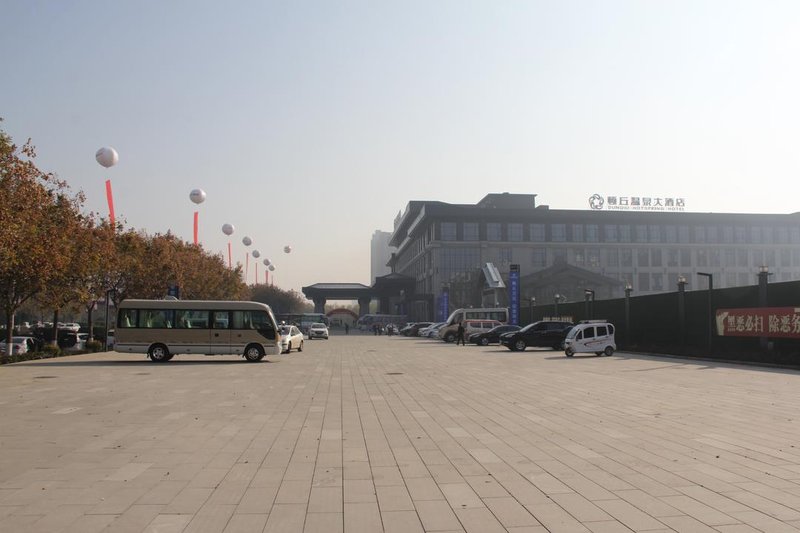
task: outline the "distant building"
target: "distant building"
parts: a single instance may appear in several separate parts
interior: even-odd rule
[[[452,204],[436,201],[411,201],[395,222],[389,245],[398,249],[389,263],[394,272],[414,278],[415,294],[409,308],[410,319],[435,319],[443,293],[447,291],[450,309],[480,305],[485,282],[481,267],[492,262],[507,281],[511,263],[520,265],[520,293],[522,302],[552,303],[557,294],[563,301],[583,300],[585,288],[593,289],[596,299],[622,297],[628,283],[636,295],[677,290],[679,275],[688,279],[688,289],[706,287],[706,280],[697,276],[698,272],[712,273],[715,287],[720,288],[755,284],[760,266],[768,266],[774,281],[800,280],[800,214],[725,214],[678,212],[674,210],[601,210],[603,199],[592,198],[591,210],[558,210],[536,205],[536,194],[489,194],[476,204]]]
[[[371,279],[370,284],[374,284],[377,278],[391,273],[390,267],[387,265],[394,250],[389,244],[392,233],[378,230],[375,230],[372,237],[370,247],[371,252],[370,256],[371,266]]]

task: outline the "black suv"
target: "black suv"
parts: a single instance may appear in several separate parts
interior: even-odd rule
[[[524,351],[528,346],[535,347],[551,347],[555,350],[559,350],[563,349],[563,343],[567,334],[574,324],[566,321],[540,321],[528,325],[519,331],[502,334],[500,337],[500,343],[508,348],[512,351]]]
[[[491,343],[500,343],[500,336],[505,333],[519,331],[521,327],[514,325],[508,325],[504,324],[504,325],[497,326],[488,331],[484,332],[474,333],[469,336],[469,342],[475,344],[485,346]]]

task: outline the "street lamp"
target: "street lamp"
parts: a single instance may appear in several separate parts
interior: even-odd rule
[[[585,314],[589,319],[593,319],[593,312],[595,296],[595,291],[592,289],[586,288],[584,289],[585,299]]]
[[[767,265],[762,265],[759,267],[758,280],[758,294],[759,299],[758,306],[765,309],[768,305],[768,301],[767,288],[769,275],[772,275]],[[766,350],[768,347],[768,341],[767,337],[759,337],[759,343],[762,350]]]
[[[707,343],[709,352],[712,352],[712,344],[713,334],[712,332],[714,323],[714,319],[712,302],[713,280],[713,273],[698,272],[697,275],[707,277],[708,281],[708,296],[707,300],[708,308],[708,332]]]
[[[535,306],[536,300],[535,296],[531,296],[529,300],[530,306],[529,305],[530,314],[530,318],[529,322],[531,323],[534,321],[533,318],[533,309]]]
[[[626,349],[630,344],[631,335],[630,333],[631,329],[630,310],[630,295],[633,289],[630,282],[626,282],[624,290],[625,294],[625,312],[626,334]]]
[[[678,288],[678,306],[680,330],[680,343],[682,348],[685,347],[686,329],[685,302],[685,287],[687,284],[686,276],[680,275],[677,282]]]

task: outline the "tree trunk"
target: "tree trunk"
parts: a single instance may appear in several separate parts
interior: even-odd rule
[[[87,343],[94,340],[93,333],[93,311],[97,301],[93,301],[88,307],[87,309],[88,329],[87,327],[88,332]]]
[[[6,340],[5,338],[6,346],[6,353],[1,355],[4,362],[10,359],[11,353],[11,349],[12,343],[14,324],[14,320],[15,310],[6,306]]]

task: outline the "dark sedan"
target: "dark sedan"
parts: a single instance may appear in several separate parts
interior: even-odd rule
[[[520,326],[512,325],[501,325],[495,327],[488,331],[484,332],[475,333],[469,336],[469,342],[475,344],[485,346],[494,343],[499,343],[501,334],[518,331],[521,329]]]
[[[528,347],[550,347],[555,350],[559,350],[563,349],[563,343],[566,336],[569,331],[574,325],[573,323],[564,321],[540,321],[528,325],[516,332],[502,334],[500,338],[500,343],[512,351],[523,351]]]

